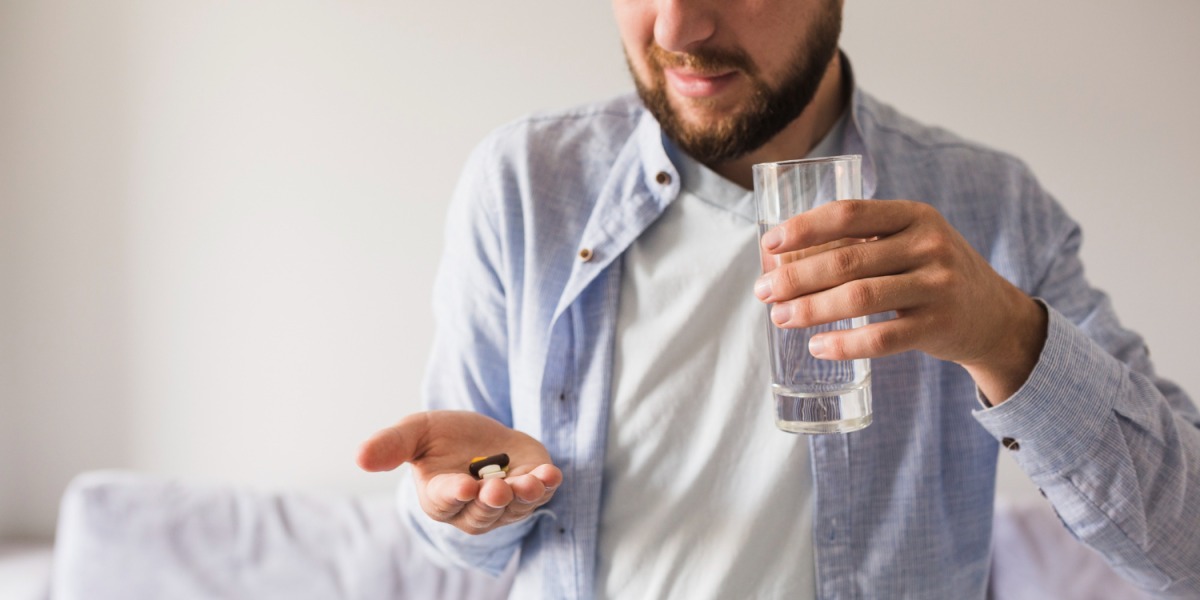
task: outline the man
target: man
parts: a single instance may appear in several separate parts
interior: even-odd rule
[[[414,414],[366,442],[358,463],[371,471],[412,463],[416,486],[405,507],[419,535],[450,561],[498,572],[520,551],[514,597],[854,597],[983,598],[986,588],[996,452],[1003,445],[1042,489],[1076,536],[1099,551],[1132,583],[1165,595],[1200,595],[1200,414],[1181,390],[1155,376],[1140,338],[1119,326],[1104,296],[1086,285],[1078,258],[1079,230],[1018,161],[909,120],[857,89],[845,57],[837,52],[842,3],[820,0],[709,2],[614,0],[615,13],[639,96],[525,120],[496,131],[469,160],[449,218],[447,250],[436,288],[439,328],[426,383],[429,407],[462,409]],[[818,358],[874,360],[875,423],[855,434],[797,437],[772,430],[761,303],[777,327],[800,327],[871,314],[867,327],[817,337],[809,349]],[[865,197],[820,207],[756,238],[749,189],[751,164],[828,154],[863,154]],[[847,237],[874,240],[818,253],[758,277],[757,252],[791,252]],[[500,452],[513,459],[507,479],[477,481],[465,472],[471,457]]]

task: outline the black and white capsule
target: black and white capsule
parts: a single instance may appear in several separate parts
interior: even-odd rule
[[[510,460],[506,453],[500,454],[484,457],[475,457],[470,463],[468,468],[471,475],[477,479],[483,479],[486,474],[499,472],[506,473],[508,469]],[[487,469],[488,473],[482,473],[485,467],[494,466],[498,469]]]

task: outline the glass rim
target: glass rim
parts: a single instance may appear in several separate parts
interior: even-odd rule
[[[792,166],[800,164],[814,164],[838,162],[858,161],[861,162],[863,156],[859,154],[848,154],[844,155],[785,160],[785,161],[759,163],[752,165],[752,170],[759,170],[769,168],[775,168],[787,166]]]

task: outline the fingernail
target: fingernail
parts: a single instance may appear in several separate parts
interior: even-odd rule
[[[765,300],[770,296],[772,284],[770,276],[764,275],[757,280],[754,286],[754,293],[757,298],[761,300]]]
[[[778,228],[775,228],[770,230],[762,236],[761,241],[763,247],[767,250],[773,250],[781,244],[783,240],[782,235]]]
[[[770,313],[772,321],[779,325],[785,323],[792,317],[793,310],[790,304],[775,304],[771,309]]]
[[[810,352],[814,357],[821,358],[827,348],[823,337],[818,336],[810,339],[808,346]]]

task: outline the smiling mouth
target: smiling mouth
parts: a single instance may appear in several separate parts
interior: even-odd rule
[[[732,70],[715,73],[702,73],[680,69],[668,68],[662,70],[667,83],[676,93],[689,98],[709,98],[717,95],[728,87],[738,78],[739,74],[738,70]]]

